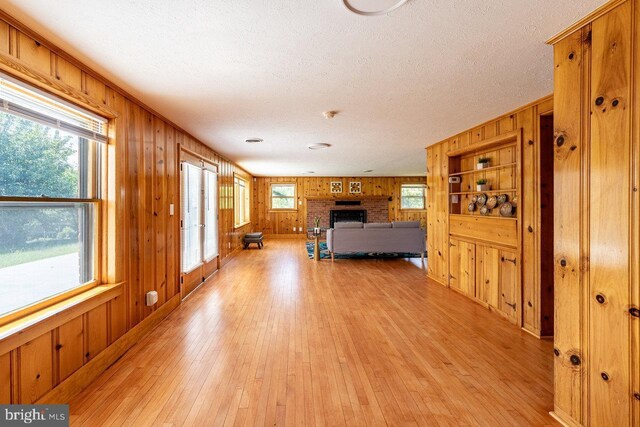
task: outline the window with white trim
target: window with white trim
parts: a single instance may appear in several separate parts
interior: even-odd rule
[[[23,310],[38,303],[97,282],[97,236],[100,195],[101,159],[107,137],[107,120],[94,114],[4,75],[0,74],[0,317]]]
[[[419,210],[424,210],[426,205],[425,198],[426,200],[426,185],[417,183],[407,183],[401,185],[401,209],[412,210],[410,209]]]

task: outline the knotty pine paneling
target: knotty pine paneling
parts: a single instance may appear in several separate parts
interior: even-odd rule
[[[430,195],[428,199],[428,213],[427,244],[429,256],[428,271],[429,278],[448,285],[449,279],[449,246],[450,220],[448,214],[448,151],[465,148],[482,142],[490,138],[520,129],[522,133],[522,149],[521,168],[522,180],[518,203],[518,208],[521,212],[521,248],[517,248],[522,254],[519,272],[522,278],[522,301],[517,302],[522,308],[522,319],[516,319],[525,329],[538,336],[553,335],[553,299],[549,297],[548,287],[553,284],[541,284],[541,263],[540,244],[544,231],[541,226],[541,213],[540,202],[542,189],[539,184],[541,171],[540,162],[540,153],[542,141],[539,128],[541,115],[550,114],[553,110],[553,98],[549,96],[534,102],[521,108],[444,140],[427,148],[427,183]],[[481,231],[487,236],[492,235],[496,238],[486,237],[490,241],[494,241],[503,230],[493,230],[494,222],[486,225]],[[517,242],[517,230],[511,231],[508,245],[514,246]]]
[[[107,201],[101,211],[104,216],[107,237],[100,242],[102,252],[99,271],[103,282],[124,284],[123,294],[39,338],[0,358],[0,378],[5,379],[11,354],[16,354],[11,383],[6,390],[0,386],[0,400],[5,401],[12,389],[12,403],[29,403],[36,400],[104,350],[179,293],[180,254],[179,215],[177,211],[179,196],[179,146],[183,146],[218,165],[221,201],[219,219],[220,263],[225,264],[236,250],[240,249],[243,234],[252,228],[251,223],[236,230],[233,225],[233,175],[238,173],[251,181],[250,175],[147,107],[131,96],[9,16],[0,11],[0,65],[5,72],[95,111],[106,111],[110,122],[110,142],[107,148],[104,197]],[[145,307],[144,294],[152,289],[159,293],[159,302],[153,307]],[[173,216],[169,215],[169,204],[174,204],[176,211]],[[228,201],[221,202],[224,194]]]
[[[555,73],[555,203],[555,267],[556,295],[555,386],[554,415],[568,425],[601,426],[640,426],[640,359],[639,354],[640,322],[636,312],[640,290],[638,279],[638,256],[640,252],[638,178],[640,143],[638,111],[640,76],[637,71],[640,55],[638,27],[640,23],[639,2],[634,0],[610,2],[553,40]]]
[[[400,210],[400,188],[402,183],[426,183],[425,177],[255,177],[252,183],[253,201],[251,215],[254,230],[271,235],[286,235],[295,234],[306,235],[306,228],[313,225],[307,225],[307,198],[339,199],[344,198],[365,199],[369,197],[391,197],[388,203],[389,215],[389,221],[420,221],[425,227],[426,223],[426,211],[408,210]],[[297,194],[296,211],[270,211],[270,183],[296,183]],[[362,189],[361,194],[349,194],[348,186],[350,181],[361,181]],[[343,192],[335,194],[330,192],[330,184],[334,181],[343,181]],[[328,223],[321,226],[327,227]]]

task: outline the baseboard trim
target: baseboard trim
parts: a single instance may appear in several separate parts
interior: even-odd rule
[[[579,423],[577,422],[562,411],[557,408],[554,408],[554,411],[549,412],[549,415],[553,418],[564,427],[584,427]]]
[[[177,294],[142,321],[105,349],[53,389],[38,400],[38,404],[67,404],[72,398],[83,390],[112,365],[133,346],[152,330],[181,303],[180,295]]]
[[[446,283],[442,281],[438,278],[435,277],[428,274],[427,273],[427,278],[443,286],[448,287],[450,286]]]
[[[295,234],[264,234],[264,238],[267,239],[306,239],[306,234],[302,233],[297,233]]]

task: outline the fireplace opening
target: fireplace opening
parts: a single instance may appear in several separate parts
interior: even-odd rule
[[[367,210],[330,210],[330,228],[333,228],[336,222],[360,222],[367,223]]]

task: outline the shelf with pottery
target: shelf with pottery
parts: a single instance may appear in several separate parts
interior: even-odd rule
[[[518,176],[519,172],[517,139],[507,137],[504,141],[496,140],[495,144],[479,147],[469,146],[467,150],[457,150],[455,155],[449,157],[449,213],[474,216],[480,215],[492,218],[499,217],[515,217],[519,188]]]

